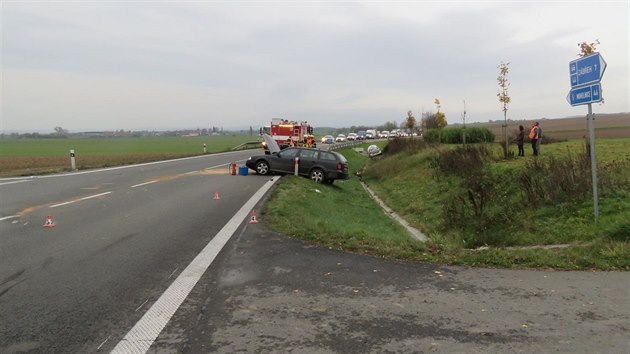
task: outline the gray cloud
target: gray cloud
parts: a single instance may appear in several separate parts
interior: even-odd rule
[[[628,3],[622,1],[580,6],[579,10],[565,2],[533,2],[479,3],[462,1],[443,4],[436,2],[398,3],[160,2],[51,2],[8,2],[2,6],[3,46],[2,130],[45,130],[60,125],[70,130],[221,126],[228,127],[258,126],[273,117],[283,116],[323,126],[377,125],[389,120],[402,121],[407,111],[435,110],[433,99],[439,97],[449,122],[458,122],[465,98],[471,122],[503,118],[497,94],[498,63],[509,60],[512,103],[507,116],[517,118],[559,117],[584,114],[584,107],[570,107],[564,99],[569,90],[568,62],[576,57],[578,41],[601,39],[600,50],[609,65],[602,83],[607,103],[596,108],[601,112],[628,111]],[[589,24],[579,18],[588,12]]]

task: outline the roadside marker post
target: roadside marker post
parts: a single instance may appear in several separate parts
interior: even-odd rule
[[[75,171],[76,169],[75,152],[75,150],[71,148],[70,153],[71,171]]]

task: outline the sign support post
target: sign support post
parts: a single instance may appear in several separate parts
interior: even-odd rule
[[[579,58],[569,63],[571,90],[567,96],[567,100],[571,106],[576,106],[586,104],[588,105],[588,116],[587,116],[589,135],[589,150],[591,162],[592,188],[595,220],[599,215],[597,177],[594,124],[594,118],[592,108],[592,102],[602,102],[601,87],[600,82],[607,65],[607,64],[598,52]]]
[[[597,173],[596,162],[595,144],[594,123],[594,118],[592,110],[592,105],[590,102],[588,105],[588,118],[589,139],[590,149],[589,149],[591,161],[592,187],[593,193],[594,215],[596,219],[599,215],[598,200]]]

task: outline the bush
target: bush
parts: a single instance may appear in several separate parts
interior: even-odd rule
[[[383,152],[390,154],[395,154],[400,152],[415,153],[424,149],[427,147],[427,143],[421,139],[411,138],[398,138],[398,137],[388,142],[388,144],[384,147]]]
[[[541,157],[528,161],[525,166],[525,169],[520,172],[518,180],[524,191],[528,203],[532,205],[537,206],[544,204],[554,204],[574,200],[581,200],[586,196],[591,187],[590,161],[587,155],[582,153],[575,157],[570,154],[564,158],[548,157]]]
[[[439,152],[432,165],[438,169],[438,171],[444,174],[454,174],[459,176],[474,175],[478,174],[482,171],[485,161],[489,160],[492,154],[486,145],[471,145],[464,147],[460,147]]]
[[[423,136],[426,142],[438,142],[448,144],[463,144],[463,138],[464,128],[459,128],[437,129],[432,129],[425,132]],[[493,142],[495,139],[495,134],[486,128],[478,128],[466,128],[465,130],[467,143],[480,143]]]
[[[618,223],[613,225],[609,228],[604,231],[604,235],[610,239],[610,240],[624,242],[630,242],[630,222],[626,222]]]

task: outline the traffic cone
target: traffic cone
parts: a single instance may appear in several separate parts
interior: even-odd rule
[[[250,219],[249,224],[257,224],[258,222],[256,218],[256,212],[254,211],[252,211]]]
[[[214,195],[213,199],[215,200],[219,200],[221,199],[219,193],[220,192],[215,192]]]
[[[49,214],[46,219],[45,224],[42,226],[45,227],[50,228],[55,226],[55,225],[52,219],[52,216]]]

